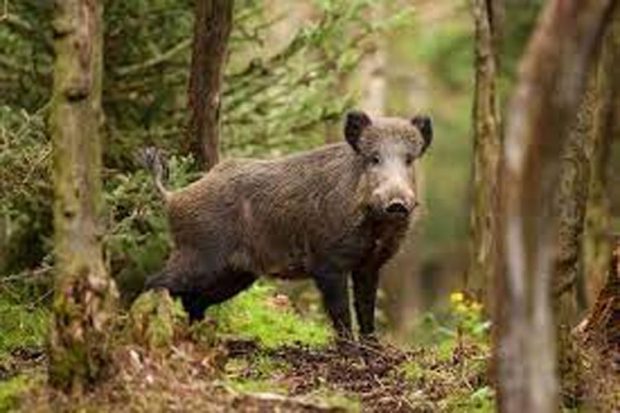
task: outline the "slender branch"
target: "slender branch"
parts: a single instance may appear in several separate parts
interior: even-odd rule
[[[8,17],[9,16],[8,9],[8,0],[4,0],[3,5],[3,11],[1,16],[0,14],[0,22],[1,22],[5,21]]]
[[[115,74],[121,77],[130,76],[153,68],[175,58],[180,53],[190,48],[192,40],[189,38],[183,40],[175,46],[168,50],[150,59],[143,62],[129,65],[115,69]]]

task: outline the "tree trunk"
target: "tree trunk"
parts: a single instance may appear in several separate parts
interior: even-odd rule
[[[573,331],[573,335],[581,347],[582,356],[588,366],[586,379],[588,384],[585,390],[585,398],[587,402],[587,411],[617,412],[620,405],[620,247],[620,238],[616,237],[614,241],[606,278],[587,317]]]
[[[550,195],[557,188],[562,148],[567,134],[567,127],[574,116],[585,87],[589,64],[600,41],[604,26],[615,4],[613,0],[590,1],[570,0],[552,0],[546,4],[521,63],[518,82],[508,113],[503,163],[500,232],[502,236],[500,255],[503,266],[497,273],[498,283],[496,312],[498,399],[500,412],[555,412],[558,407],[555,367],[554,331],[549,300],[550,296],[554,234],[552,201]]]
[[[101,162],[100,131],[102,116],[101,105],[102,57],[102,4],[96,0],[57,0],[54,9],[54,44],[56,55],[53,74],[54,80],[49,123],[54,153],[54,207],[56,278],[53,308],[53,323],[50,334],[49,377],[52,385],[69,393],[81,393],[102,376],[109,365],[108,352],[109,329],[113,307],[117,295],[113,280],[107,274],[102,257],[99,221],[101,198],[100,166]]]
[[[224,69],[227,56],[228,41],[232,27],[233,9],[234,0],[196,0],[194,32],[188,96],[189,102],[190,117],[188,131],[188,151],[193,155],[200,166],[205,170],[212,168],[219,160],[219,149],[221,110],[221,95]]]
[[[590,306],[594,302],[604,282],[608,271],[609,257],[612,251],[609,230],[611,224],[610,215],[610,206],[608,182],[609,168],[609,162],[612,150],[612,141],[620,132],[620,60],[620,12],[616,10],[613,21],[605,35],[605,39],[601,59],[599,79],[599,104],[597,132],[592,136],[591,151],[591,167],[589,185],[584,242],[584,266],[587,302]]]
[[[611,258],[608,264],[608,271],[604,285],[600,290],[589,314],[578,327],[577,331],[583,334],[586,342],[597,347],[600,352],[607,357],[607,360],[616,365],[610,368],[620,369],[620,249],[620,238],[617,238],[612,249]]]
[[[498,234],[496,230],[497,198],[501,149],[500,126],[496,94],[496,41],[493,24],[493,16],[498,13],[493,10],[494,0],[472,0],[472,6],[475,24],[475,91],[473,109],[474,138],[473,161],[473,203],[470,215],[470,228],[471,238],[467,288],[481,296],[486,303],[486,291],[496,270],[497,253],[493,249],[498,245],[495,238]]]
[[[596,133],[595,122],[598,103],[597,82],[598,56],[589,73],[586,91],[582,99],[575,119],[567,136],[563,150],[560,172],[560,180],[557,194],[556,209],[558,216],[558,227],[556,239],[552,281],[553,309],[555,320],[558,355],[558,370],[563,394],[576,394],[577,387],[581,385],[581,375],[570,333],[578,311],[579,282],[583,279],[582,244],[585,220],[590,167],[588,153],[590,153],[590,144],[593,140],[592,135]]]

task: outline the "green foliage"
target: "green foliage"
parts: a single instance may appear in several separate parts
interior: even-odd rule
[[[444,311],[424,314],[418,321],[416,330],[415,339],[418,344],[431,344],[436,345],[440,354],[447,355],[462,338],[468,340],[479,346],[488,347],[491,323],[484,312],[481,304],[461,292],[455,292],[450,295],[450,306]]]
[[[315,3],[316,17],[297,30],[283,46],[274,47],[270,31],[280,17],[263,1],[237,1],[231,43],[231,58],[226,70],[222,111],[226,139],[223,140],[224,151],[236,154],[253,154],[306,148],[324,141],[322,125],[326,120],[338,119],[346,107],[352,104],[352,95],[332,93],[340,77],[350,73],[358,64],[369,35],[403,23],[402,12],[380,21],[365,18],[375,3],[367,0],[356,0],[348,2],[322,0]],[[186,92],[194,11],[192,2],[168,0],[113,0],[106,3],[104,14],[104,52],[105,66],[103,104],[106,119],[107,143],[104,147],[108,166],[118,167],[127,163],[135,148],[146,143],[164,146],[180,152],[188,146],[179,143],[179,137],[183,137],[186,118]],[[8,17],[0,29],[0,40],[8,47],[0,59],[0,83],[4,90],[0,103],[35,111],[49,99],[52,56],[51,6],[30,0],[8,3]]]
[[[4,273],[16,272],[40,263],[49,250],[48,238],[51,232],[51,199],[52,195],[50,162],[51,146],[45,133],[43,118],[39,113],[33,114],[23,110],[7,106],[0,106],[0,181],[0,220],[0,231],[4,232],[0,237],[0,275]]]
[[[433,30],[428,30],[428,27],[419,27],[417,31],[418,42],[415,43],[415,49],[411,51],[412,56],[430,66],[434,77],[441,82],[442,86],[454,92],[462,91],[472,85],[473,62],[472,27],[469,21],[465,19],[455,19],[448,24],[440,25]]]
[[[330,330],[326,324],[302,318],[290,307],[274,305],[273,298],[276,294],[273,286],[265,282],[260,282],[247,291],[227,302],[208,310],[207,314],[212,315],[217,321],[221,333],[243,338],[259,340],[264,347],[271,348],[287,344],[299,342],[311,345],[321,345],[326,344],[330,336]]]
[[[455,292],[450,295],[451,308],[454,322],[458,329],[461,333],[471,337],[482,343],[488,336],[491,326],[490,321],[486,320],[482,311],[483,309],[482,304],[466,296],[460,292]]]
[[[106,256],[126,298],[132,298],[141,285],[144,276],[159,266],[168,249],[165,221],[145,173],[134,171],[134,153],[137,148],[153,144],[166,148],[172,155],[185,150],[186,94],[194,9],[192,2],[167,0],[113,0],[105,3],[104,78],[103,103],[105,116],[104,163],[104,181],[107,206]],[[404,23],[406,12],[400,12],[381,20],[365,18],[375,3],[367,0],[344,2],[323,0],[315,3],[315,17],[291,33],[282,45],[274,46],[272,28],[280,17],[263,1],[236,2],[234,29],[231,41],[231,56],[225,77],[223,103],[223,152],[232,155],[272,155],[311,147],[324,142],[324,121],[337,119],[353,101],[353,94],[333,94],[337,82],[356,67],[369,41],[369,35]],[[0,127],[3,150],[0,154],[0,189],[3,194],[0,206],[4,222],[0,222],[0,230],[10,233],[6,241],[7,251],[0,255],[0,269],[7,273],[15,273],[35,266],[50,253],[49,240],[52,228],[49,141],[45,133],[43,108],[50,96],[52,53],[51,6],[43,1],[7,2],[7,15],[0,27],[0,41],[4,47],[0,59],[0,82],[3,92],[0,97]],[[191,180],[184,159],[178,158],[183,183]]]
[[[105,251],[113,274],[125,299],[130,300],[141,290],[146,277],[160,269],[169,251],[170,243],[168,228],[163,202],[155,189],[150,175],[143,169],[131,173],[118,170],[111,170],[107,172],[108,177],[105,181],[105,193],[108,223],[108,229],[104,238]],[[186,157],[172,156],[169,161],[170,171],[169,184],[171,188],[178,188],[186,185],[197,178],[196,173],[191,171],[192,160]]]
[[[326,121],[338,121],[345,109],[353,104],[355,95],[344,93],[337,95],[333,91],[338,89],[338,82],[358,65],[370,33],[385,30],[388,24],[399,24],[398,19],[378,21],[366,18],[374,3],[367,0],[358,0],[346,2],[327,0],[315,2],[320,17],[299,29],[282,49],[274,52],[267,43],[260,46],[256,52],[248,54],[246,59],[229,64],[223,103],[224,127],[226,139],[223,143],[224,152],[236,155],[278,154],[291,151],[306,149],[325,141],[323,125]],[[258,37],[266,37],[264,28],[258,31]]]

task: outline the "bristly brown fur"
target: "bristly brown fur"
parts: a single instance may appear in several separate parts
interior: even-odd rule
[[[269,274],[283,278],[314,277],[328,302],[331,289],[338,291],[333,300],[342,301],[341,291],[349,272],[362,272],[374,279],[379,268],[396,251],[408,225],[408,216],[400,219],[389,219],[377,214],[370,200],[378,182],[369,171],[368,156],[389,146],[395,154],[408,152],[419,156],[431,138],[422,134],[414,122],[398,119],[383,119],[359,129],[359,136],[353,136],[356,146],[345,142],[331,145],[274,160],[235,159],[222,162],[199,180],[178,191],[167,193],[166,199],[175,248],[164,270],[148,281],[147,288],[163,287],[180,296],[193,319],[200,318],[208,305],[225,300],[251,285],[258,275]],[[407,193],[416,193],[412,176],[411,183]],[[375,285],[371,298],[374,306]]]

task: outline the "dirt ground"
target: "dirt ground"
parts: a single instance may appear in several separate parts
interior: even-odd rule
[[[476,357],[482,357],[482,352],[472,347],[456,347],[449,358],[440,359],[429,349],[403,350],[387,345],[380,348],[364,347],[359,345],[314,347],[299,344],[267,349],[252,341],[231,340],[210,348],[188,341],[178,343],[168,352],[147,352],[142,346],[128,345],[118,349],[115,355],[116,368],[109,380],[77,405],[50,391],[46,386],[34,385],[23,396],[20,411],[43,412],[82,408],[86,411],[129,412],[309,412],[340,412],[351,411],[386,412],[436,412],[442,401],[450,397],[452,392],[467,385],[474,387],[484,384],[486,375],[481,369],[475,377],[463,377],[461,382],[446,381],[446,372],[457,377],[456,371],[473,370],[464,364]],[[15,369],[34,371],[39,384],[43,383],[45,359],[42,353],[28,355],[24,353],[15,355]],[[253,383],[254,389],[244,389],[238,383]],[[418,373],[411,374],[407,366],[418,365]],[[5,369],[6,376],[13,373]]]

